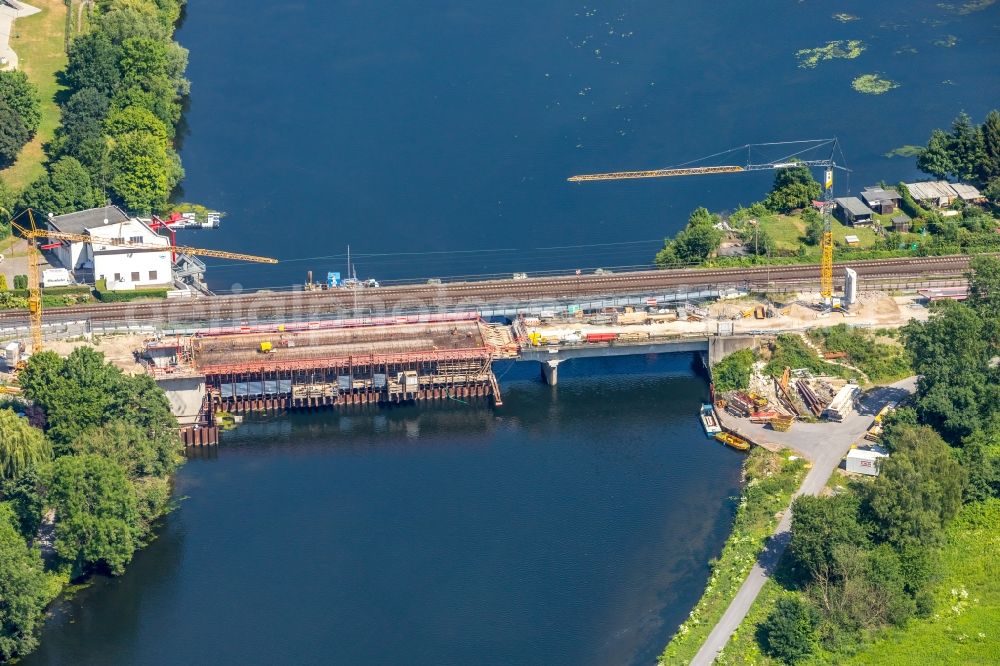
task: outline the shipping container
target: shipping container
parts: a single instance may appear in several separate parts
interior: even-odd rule
[[[616,333],[588,333],[585,340],[589,343],[593,343],[610,342],[616,339]]]

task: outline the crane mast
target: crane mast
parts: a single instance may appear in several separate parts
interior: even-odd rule
[[[147,243],[129,241],[123,238],[100,238],[82,234],[68,233],[36,228],[33,210],[29,208],[25,210],[29,223],[29,228],[18,224],[15,218],[10,221],[11,228],[29,242],[28,275],[28,304],[32,354],[43,349],[42,330],[42,297],[37,242],[39,238],[46,238],[62,241],[89,243],[93,246],[118,247],[141,250],[159,250],[168,252],[260,263],[277,264],[277,260],[273,258],[225,251],[169,244],[165,246]]]
[[[838,140],[834,139],[781,142],[762,144],[747,144],[709,157],[715,157],[738,151],[746,151],[746,164],[740,165],[701,166],[625,171],[575,175],[568,178],[569,182],[603,181],[733,173],[767,170],[777,170],[796,167],[825,168],[823,187],[823,232],[821,241],[820,292],[824,307],[833,308],[833,248],[832,215],[833,173],[834,169],[848,170],[834,161],[835,152],[838,148]],[[756,146],[779,146],[792,144],[807,144],[806,148],[793,153],[779,160],[754,163],[751,159],[751,149]],[[824,159],[799,159],[800,154],[829,146],[830,156]]]

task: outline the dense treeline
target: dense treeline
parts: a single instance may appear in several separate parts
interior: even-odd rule
[[[37,89],[22,71],[0,71],[0,168],[6,167],[13,163],[22,147],[33,137],[38,128],[41,118],[40,101]],[[0,190],[0,208],[4,205],[4,194]]]
[[[75,38],[69,46],[69,62],[63,76],[67,88],[61,101],[62,122],[48,150],[47,173],[27,188],[16,203],[18,208],[32,207],[42,212],[62,213],[103,204],[107,199],[139,213],[159,212],[166,206],[169,194],[183,176],[179,158],[172,145],[181,112],[181,100],[190,87],[184,76],[188,52],[171,38],[184,0],[97,0],[90,31]]]
[[[950,133],[937,128],[933,131],[926,147],[918,156],[917,165],[924,172],[940,178],[949,178],[976,185],[983,190],[984,195],[993,201],[1000,203],[1000,111],[991,110],[981,125],[976,125],[964,111],[953,121]]]
[[[879,477],[853,484],[849,491],[827,498],[802,496],[794,502],[791,539],[785,560],[787,581],[796,592],[776,605],[758,634],[764,651],[791,664],[821,648],[838,655],[854,652],[860,641],[886,626],[903,626],[911,617],[926,617],[935,612],[930,586],[939,575],[939,555],[947,526],[964,504],[1000,497],[1000,370],[993,361],[1000,353],[1000,260],[982,257],[974,259],[969,303],[936,304],[928,322],[910,322],[901,333],[920,379],[913,405],[899,410],[887,420],[883,440],[891,455],[881,463]]]
[[[49,351],[33,355],[19,379],[29,405],[15,404],[0,409],[0,662],[31,651],[37,643],[36,634],[45,605],[54,598],[67,582],[95,571],[119,575],[149,535],[152,523],[168,509],[170,476],[181,462],[180,443],[165,395],[148,376],[129,376],[104,361],[103,354],[81,347],[64,359]],[[19,417],[14,408],[28,412]]]

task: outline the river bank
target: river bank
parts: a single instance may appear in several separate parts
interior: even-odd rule
[[[809,466],[805,460],[786,449],[777,453],[755,446],[745,460],[743,467],[744,488],[733,520],[732,530],[719,556],[709,561],[711,573],[704,593],[687,618],[680,626],[659,658],[661,664],[687,664],[698,651],[739,590],[762,550],[777,526]]]

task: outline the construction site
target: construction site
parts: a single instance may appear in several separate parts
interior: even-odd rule
[[[355,321],[348,320],[228,329],[147,341],[142,352],[143,365],[162,385],[181,384],[193,378],[197,383],[190,386],[202,399],[192,424],[196,429],[215,427],[218,414],[243,415],[247,413],[445,400],[488,400],[502,405],[499,387],[491,367],[492,360],[517,357],[517,348],[510,327],[486,324],[475,312]]]

